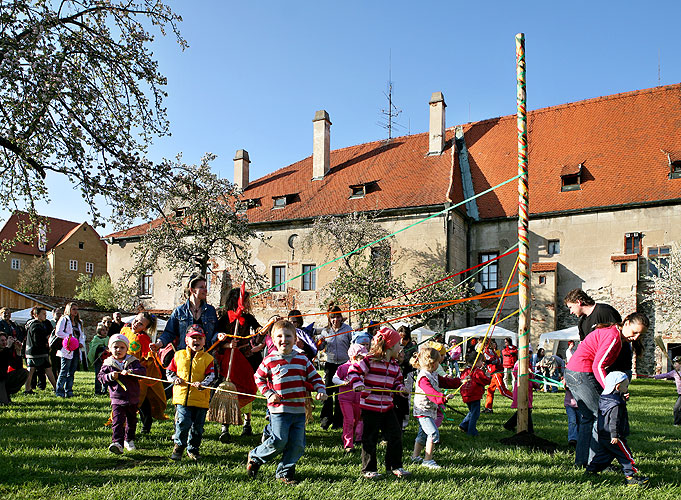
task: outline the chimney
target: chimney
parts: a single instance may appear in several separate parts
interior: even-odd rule
[[[331,123],[328,113],[324,110],[317,111],[313,120],[313,180],[321,180],[330,169],[330,129]]]
[[[236,151],[234,159],[234,182],[239,189],[243,191],[249,186],[249,167],[250,161],[248,153],[246,150],[241,149]]]
[[[445,109],[446,105],[442,92],[434,92],[431,97],[429,104],[430,105],[429,136],[429,155],[439,155],[443,152],[445,144]]]

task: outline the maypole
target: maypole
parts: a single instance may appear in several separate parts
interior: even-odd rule
[[[529,414],[528,406],[529,368],[529,351],[528,347],[530,326],[530,299],[529,258],[529,198],[527,146],[528,142],[526,96],[526,69],[524,33],[518,33],[515,38],[516,44],[517,96],[517,131],[518,153],[518,189],[519,197],[518,232],[519,254],[518,270],[519,280],[519,315],[518,332],[519,346],[518,395],[518,409],[517,432],[527,431]]]

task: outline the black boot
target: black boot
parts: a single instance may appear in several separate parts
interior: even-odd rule
[[[229,426],[227,425],[222,425],[220,437],[219,435],[219,441],[223,443],[229,443],[231,439],[230,436],[229,430]]]
[[[252,436],[253,434],[250,420],[248,420],[244,422],[241,435],[244,436]]]

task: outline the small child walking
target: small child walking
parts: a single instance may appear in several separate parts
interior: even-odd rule
[[[485,391],[485,386],[491,382],[491,378],[482,370],[485,361],[483,356],[478,354],[475,350],[471,350],[466,356],[467,368],[460,374],[464,378],[470,379],[463,384],[460,392],[463,402],[467,404],[469,411],[459,426],[460,430],[467,433],[470,437],[479,435],[476,425],[480,415],[480,402]]]
[[[598,433],[598,449],[591,462],[587,465],[586,472],[594,474],[604,470],[608,467],[614,458],[619,462],[625,475],[625,484],[629,486],[645,486],[650,482],[647,477],[638,475],[634,460],[631,451],[628,446],[626,440],[630,430],[625,395],[628,391],[629,380],[626,374],[620,371],[612,371],[605,377],[605,386],[599,400],[598,419],[597,423]]]
[[[213,383],[216,377],[213,356],[203,351],[205,344],[205,333],[201,326],[195,324],[188,327],[185,338],[186,348],[176,352],[167,370],[167,378],[173,382],[173,403],[176,407],[174,443],[174,448],[170,458],[176,461],[180,461],[186,448],[188,458],[197,462],[201,458],[199,450],[202,438],[206,416],[210,400],[210,392],[204,389]]]
[[[379,433],[382,432],[383,437],[387,442],[385,461],[386,470],[400,479],[411,474],[403,468],[402,457],[402,430],[394,409],[392,391],[400,391],[406,393],[400,366],[397,361],[401,348],[399,334],[391,328],[382,327],[373,338],[369,355],[359,363],[352,366],[349,371],[351,384],[356,391],[361,391],[360,404],[363,425],[362,448],[362,473],[366,479],[378,479],[382,477],[377,471],[377,459],[376,450]]]
[[[420,462],[425,467],[438,470],[440,467],[433,458],[434,447],[439,441],[439,428],[444,418],[444,414],[440,407],[448,400],[454,398],[453,393],[446,396],[440,392],[440,387],[451,389],[455,389],[461,386],[461,380],[457,378],[445,377],[437,374],[438,368],[443,357],[437,349],[430,347],[424,347],[411,359],[411,364],[419,371],[416,380],[413,414],[419,424],[419,430],[417,434],[411,459],[412,463]],[[425,457],[421,458],[421,453],[425,446]]]
[[[95,384],[94,391],[96,395],[101,395],[106,394],[106,392],[98,377],[100,371],[103,363],[103,355],[108,346],[108,328],[102,323],[97,325],[95,337],[94,336],[90,343],[88,353],[88,361],[90,365],[94,367],[95,375]]]
[[[137,410],[140,393],[140,387],[138,379],[130,375],[146,375],[146,370],[135,356],[128,354],[129,340],[124,335],[116,334],[109,339],[108,346],[111,354],[103,363],[97,377],[101,384],[108,389],[112,407],[112,442],[109,446],[109,451],[115,454],[122,454],[124,450],[132,451],[136,449],[134,444],[137,422]]]
[[[367,349],[362,345],[358,344],[351,344],[348,353],[350,360],[338,368],[333,378],[333,383],[343,386],[338,396],[343,417],[343,424],[342,441],[345,452],[350,452],[354,451],[354,443],[362,441],[362,429],[363,425],[361,420],[360,397],[359,393],[348,389],[348,373],[352,365],[360,362],[368,353]]]
[[[265,440],[248,454],[247,473],[251,478],[255,478],[262,464],[282,453],[282,457],[277,467],[275,475],[280,482],[289,485],[296,484],[295,475],[295,465],[302,456],[305,448],[305,400],[309,386],[316,392],[316,399],[322,401],[328,399],[322,379],[306,356],[294,350],[297,340],[296,328],[289,320],[279,320],[272,326],[271,337],[276,351],[268,355],[259,366],[254,376],[256,384],[261,392],[267,399],[267,404],[270,415],[270,430]]]

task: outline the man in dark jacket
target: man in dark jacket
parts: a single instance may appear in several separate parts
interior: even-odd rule
[[[12,337],[8,337],[5,332],[0,332],[0,405],[6,405],[11,402],[10,395],[18,392],[24,385],[28,377],[28,371],[23,366],[21,355],[22,344]],[[11,367],[12,371],[9,371]]]
[[[648,477],[638,475],[632,453],[625,440],[630,431],[625,395],[628,391],[629,380],[626,374],[620,371],[612,371],[606,377],[604,390],[599,400],[598,423],[598,442],[599,448],[586,469],[587,473],[597,473],[607,468],[614,457],[619,462],[625,475],[625,484],[632,486],[639,485],[648,485]]]

